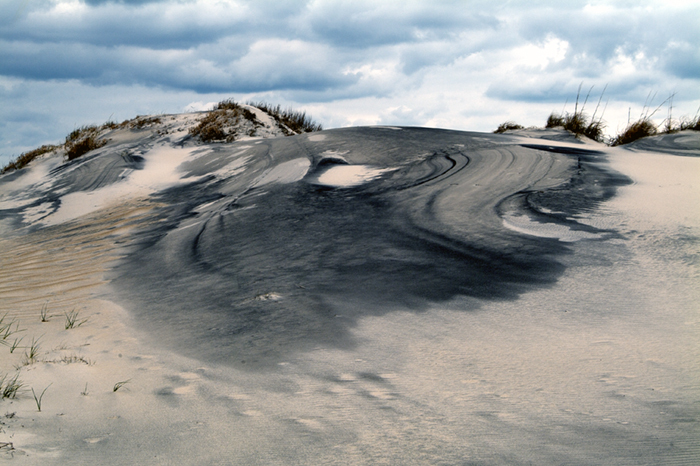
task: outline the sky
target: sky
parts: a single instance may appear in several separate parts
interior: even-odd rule
[[[80,126],[128,119],[141,115],[205,110],[222,99],[264,101],[305,111],[326,128],[367,125],[427,126],[472,131],[492,131],[507,119],[526,126],[543,126],[550,112],[573,111],[579,85],[587,113],[602,112],[610,135],[622,131],[629,120],[651,112],[673,95],[673,117],[695,116],[700,108],[700,1],[451,1],[327,0],[309,1],[259,0],[216,1],[198,0],[161,1],[155,0],[0,0],[0,166],[23,152],[45,143],[60,143],[70,131]],[[669,105],[665,103],[653,116],[659,122],[668,115]]]

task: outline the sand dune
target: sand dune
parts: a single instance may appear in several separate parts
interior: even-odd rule
[[[67,164],[57,155],[34,161],[28,168],[0,177],[0,313],[6,330],[0,372],[23,382],[16,397],[1,400],[0,456],[25,464],[695,464],[698,459],[699,297],[698,292],[700,136],[690,131],[625,149],[578,141],[564,132],[529,130],[502,135],[415,128],[348,128],[271,139],[251,137],[227,144],[199,144],[186,132],[192,116],[171,116],[158,127],[113,130],[110,144]],[[70,312],[77,312],[79,325],[65,329]],[[34,359],[28,358],[32,341],[40,343]],[[46,388],[39,413],[34,397]],[[48,309],[48,322],[41,322],[41,307]]]

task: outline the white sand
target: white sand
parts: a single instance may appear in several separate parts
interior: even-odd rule
[[[420,464],[472,462],[483,464],[647,464],[639,451],[667,464],[692,464],[699,454],[691,432],[682,430],[697,413],[700,354],[700,295],[698,262],[700,229],[700,158],[666,156],[611,149],[611,166],[635,180],[586,222],[620,229],[625,239],[589,244],[555,286],[531,292],[514,301],[496,302],[465,301],[479,310],[463,313],[461,300],[422,313],[400,312],[363,319],[353,333],[362,344],[349,351],[320,348],[282,362],[273,373],[248,373],[201,363],[160,350],[134,326],[125,310],[99,297],[110,262],[119,255],[118,241],[128,236],[130,221],[146,216],[151,205],[137,196],[124,203],[125,191],[147,194],[154,187],[178,183],[177,166],[189,152],[155,154],[142,174],[131,174],[113,188],[77,196],[71,211],[52,217],[56,226],[17,238],[0,240],[0,301],[20,330],[5,341],[23,338],[14,354],[1,345],[0,375],[18,373],[23,386],[16,399],[0,400],[0,447],[0,458],[22,464]],[[346,186],[380,174],[367,167],[332,166],[346,171],[326,182]],[[64,329],[65,314],[75,309],[88,321],[76,328]],[[37,360],[24,365],[24,354],[33,338],[41,344]],[[30,389],[45,391],[39,413]],[[620,432],[628,436],[627,451],[612,441]],[[48,300],[49,322],[40,322],[40,309]],[[304,175],[304,166],[294,163],[292,179]],[[267,180],[287,181],[273,170]],[[130,381],[115,392],[114,383]]]

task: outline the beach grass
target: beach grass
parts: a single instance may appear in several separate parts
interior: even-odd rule
[[[15,338],[13,342],[9,345],[10,349],[10,354],[13,354],[16,349],[19,348],[19,344],[21,343],[24,338],[25,337],[20,337],[22,338]]]
[[[37,395],[33,388],[31,388],[32,393],[39,413],[40,411],[41,413],[42,400],[44,395],[47,390],[52,384],[52,383],[45,388],[44,389],[38,397]]]
[[[512,121],[507,121],[503,123],[502,123],[498,126],[496,130],[492,132],[496,134],[501,134],[506,132],[509,131],[515,130],[524,129],[524,127]]]
[[[12,378],[6,374],[0,379],[0,398],[5,399],[12,399],[16,398],[17,393],[23,384],[19,379],[19,372],[17,372]]]
[[[628,125],[623,132],[616,136],[611,142],[611,146],[617,146],[631,143],[639,139],[657,134],[658,130],[655,124],[648,118],[642,118]]]
[[[43,145],[38,148],[24,153],[23,153],[0,170],[0,174],[23,168],[33,160],[45,154],[53,152],[59,149],[62,146],[56,145]]]
[[[200,120],[198,124],[190,129],[190,134],[197,137],[203,142],[231,142],[235,140],[235,126],[239,124],[242,118],[251,121],[254,125],[257,121],[254,114],[249,110],[241,106],[232,99],[228,99],[220,102],[214,106],[213,110],[209,112]]]
[[[582,85],[579,85],[576,100],[575,107],[573,112],[551,113],[546,121],[545,128],[553,128],[560,127],[572,133],[577,137],[584,136],[598,142],[604,142],[604,131],[606,126],[603,120],[604,108],[597,120],[596,117],[606,88],[604,88],[599,98],[598,103],[594,112],[590,119],[584,110],[593,89],[593,87],[590,88],[580,108],[579,103]]]
[[[79,128],[71,132],[66,138],[64,145],[66,158],[70,161],[75,159],[91,151],[104,146],[109,142],[105,139],[98,138],[99,133],[102,128],[94,125],[87,125]]]
[[[24,358],[23,365],[30,365],[37,362],[39,353],[41,347],[39,343],[40,338],[34,338],[33,336],[30,346],[26,348]]]
[[[279,105],[274,106],[263,101],[254,102],[250,100],[247,104],[264,111],[273,117],[287,135],[299,134],[309,132],[321,131],[323,128],[321,124],[317,123],[303,111],[297,111],[290,108],[284,109]],[[286,128],[291,131],[285,131]]]
[[[90,319],[88,318],[81,320],[78,319],[79,315],[79,311],[74,310],[65,313],[65,328],[66,330],[78,327],[82,325]]]
[[[113,392],[117,392],[119,390],[125,385],[129,383],[131,379],[128,380],[116,382],[113,387]]]

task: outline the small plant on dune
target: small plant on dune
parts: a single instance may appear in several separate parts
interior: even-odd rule
[[[89,394],[88,389],[88,385],[86,382],[84,390],[81,392],[80,393],[81,395],[86,396]]]
[[[496,134],[501,134],[507,132],[505,131],[524,129],[524,127],[523,126],[511,121],[506,121],[498,126],[498,128],[493,132]]]
[[[131,379],[123,381],[122,381],[115,383],[115,385],[113,387],[113,392],[117,392],[120,389],[125,385],[129,383]]]
[[[321,124],[316,123],[304,112],[295,110],[288,108],[283,110],[280,105],[273,106],[265,102],[251,102],[247,104],[264,111],[273,117],[278,123],[287,136],[309,132],[321,131],[323,129]]]
[[[162,118],[158,116],[149,117],[145,116],[138,116],[135,118],[124,122],[119,126],[125,126],[131,129],[142,129],[142,128],[162,123]]]
[[[235,140],[235,132],[229,130],[239,123],[242,117],[255,123],[257,121],[254,114],[231,99],[227,99],[218,103],[207,115],[200,119],[198,124],[190,129],[190,134],[197,136],[204,142],[211,142],[218,141],[231,142]]]
[[[74,354],[69,356],[65,354],[61,359],[47,360],[42,361],[48,363],[59,363],[68,364],[81,363],[90,366],[94,365],[93,361],[84,357],[85,356],[79,356]]]
[[[679,131],[687,130],[700,131],[700,115],[696,115],[696,116],[690,119],[681,121],[679,125]]]
[[[15,338],[13,342],[10,346],[10,353],[13,354],[14,352],[19,346],[24,337],[20,337],[22,338]]]
[[[564,118],[561,114],[551,113],[548,118],[546,123],[545,128],[550,128],[563,127],[564,125]]]
[[[656,109],[650,112],[649,104],[656,97],[650,93],[647,98],[639,118],[633,122],[630,121],[629,112],[628,113],[628,124],[624,131],[611,140],[611,146],[616,146],[628,144],[642,138],[658,134],[658,129],[651,119],[654,114],[664,105],[670,101],[670,107],[672,107],[673,94],[656,107]],[[669,120],[668,127],[672,127],[672,118],[670,118],[671,113],[669,113]]]
[[[89,319],[78,320],[79,315],[79,311],[73,310],[65,314],[66,319],[65,324],[65,329],[70,329],[78,327],[87,322]]]
[[[40,319],[42,323],[48,322],[48,300],[42,307],[41,311],[40,312]]]
[[[40,147],[28,152],[23,153],[18,157],[0,170],[0,175],[13,170],[18,170],[26,166],[33,160],[47,153],[53,152],[60,148],[60,146],[54,145],[43,145]]]
[[[0,344],[7,344],[7,339],[16,333],[24,331],[24,329],[19,329],[19,322],[13,319],[9,322],[5,323],[7,315],[6,313],[0,320]],[[13,327],[14,325],[14,331]]]
[[[38,411],[41,412],[42,399],[46,391],[52,384],[49,384],[42,392],[37,398],[37,396],[33,388],[31,388],[31,390],[33,394]]]
[[[679,122],[674,122],[672,115],[674,93],[669,98],[670,100],[668,117],[664,122],[663,128],[661,132],[665,134],[673,133],[686,130],[700,131],[700,109],[696,112],[695,116],[691,118],[685,117],[681,118]]]
[[[64,144],[66,157],[69,160],[73,160],[91,151],[99,148],[107,144],[107,140],[97,138],[101,129],[94,125],[84,126],[73,131],[67,136]]]
[[[24,384],[19,380],[19,372],[13,377],[9,377],[5,374],[0,380],[0,395],[2,399],[15,399],[18,391]]]
[[[32,338],[30,346],[26,348],[25,352],[23,365],[29,365],[37,362],[40,349],[39,339]]]
[[[596,116],[606,89],[604,87],[595,110],[590,120],[584,111],[587,102],[593,87],[589,90],[579,110],[579,104],[580,94],[582,83],[578,89],[576,100],[575,108],[573,113],[566,112],[562,114],[551,113],[548,118],[545,127],[550,128],[562,127],[566,130],[574,134],[576,137],[585,136],[598,142],[603,142],[605,125],[602,120],[604,109],[600,116],[596,121]]]
[[[650,120],[646,118],[643,118],[628,125],[624,131],[613,139],[611,143],[612,146],[617,146],[630,143],[642,138],[655,135],[658,131],[656,125]]]

